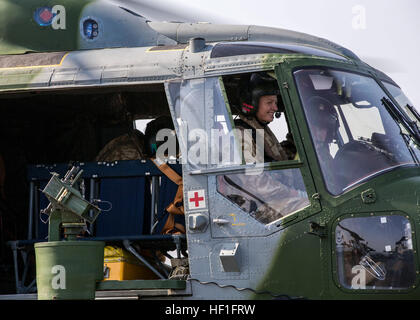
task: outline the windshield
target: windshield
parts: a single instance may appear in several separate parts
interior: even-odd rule
[[[306,69],[293,72],[312,137],[317,156],[328,191],[334,195],[341,194],[352,187],[389,170],[404,165],[414,165],[418,162],[415,148],[406,129],[399,124],[383,103],[386,99],[386,94],[372,78],[352,73],[328,69]]]
[[[383,83],[386,88],[391,94],[402,108],[406,107],[408,103],[408,105],[413,106],[412,102],[409,99],[400,88],[394,85],[387,82],[383,82]]]
[[[415,113],[418,112],[415,108],[413,104],[405,94],[398,86],[391,84],[387,82],[382,82],[386,88],[391,94],[397,102],[401,108],[405,111],[412,121],[416,122],[418,126],[420,125],[419,120]]]

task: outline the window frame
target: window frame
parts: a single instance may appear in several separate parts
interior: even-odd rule
[[[288,129],[292,133],[296,147],[299,160],[292,160],[268,162],[263,164],[263,170],[267,172],[273,170],[300,169],[302,177],[306,190],[309,202],[308,206],[267,224],[268,225],[274,225],[280,230],[288,226],[291,222],[295,223],[321,211],[321,207],[318,196],[310,170],[307,163],[304,159],[304,151],[297,125],[291,124],[296,122],[292,109],[288,102],[287,91],[279,84],[283,83],[284,76],[280,68],[275,66],[274,71],[277,78],[281,96],[285,105],[285,114],[288,124]],[[253,170],[254,165],[243,164],[239,166],[213,168],[205,170],[197,170],[190,173],[196,175],[203,174],[213,176],[217,180],[216,176],[221,173],[244,173],[248,170]],[[225,102],[231,123],[234,122],[229,102],[226,93],[222,77],[218,76],[221,82],[220,86],[225,98]],[[262,71],[272,71],[270,70],[259,70]],[[217,191],[223,198],[224,196]],[[255,170],[262,170],[260,168]]]
[[[340,216],[334,221],[331,227],[331,247],[332,255],[331,253],[332,265],[333,281],[336,287],[345,293],[352,294],[385,294],[383,293],[392,294],[399,294],[410,293],[418,287],[419,283],[419,277],[417,276],[419,272],[419,263],[417,257],[417,241],[415,232],[416,224],[410,216],[403,212],[399,211],[391,211],[389,212],[384,212],[366,213],[366,212],[354,214],[348,214]],[[405,289],[389,289],[385,288],[377,289],[353,289],[345,287],[341,284],[339,279],[336,246],[336,230],[339,223],[345,219],[369,217],[386,217],[388,216],[401,216],[407,219],[410,224],[412,232],[411,234],[412,238],[413,252],[413,258],[416,276],[414,283],[409,287]]]
[[[359,182],[363,177],[356,179],[350,184],[343,189],[343,191],[337,194],[332,193],[327,187],[327,184],[325,180],[325,172],[321,169],[320,169],[324,186],[329,194],[334,197],[338,197],[352,189],[364,183],[381,174],[380,172],[392,171],[394,168],[415,166],[415,159],[413,159],[413,164],[401,164],[394,166],[390,166],[380,171],[369,174],[370,178],[363,182]],[[329,70],[339,72],[346,73],[368,78],[373,85],[379,83],[372,74],[364,74],[357,72],[330,67],[319,66],[311,68],[297,68],[292,71],[292,75],[294,79],[294,83],[298,88],[297,80],[295,75],[297,72],[314,69],[315,70]],[[334,107],[336,108],[340,120],[344,125],[344,131],[347,136],[343,136],[340,132],[338,133],[341,137],[345,137],[349,141],[354,139],[355,133],[357,133],[356,127],[354,126],[355,122],[351,122],[346,114],[342,104]],[[377,107],[377,114],[383,126],[384,134],[388,135],[392,130],[392,126],[390,127],[387,121],[392,118],[386,108],[379,105]],[[309,131],[311,131],[309,121],[306,114],[304,105],[303,105],[300,94],[299,97],[305,118],[306,123]],[[319,159],[318,154],[316,159],[319,167],[321,167],[320,159]],[[311,140],[315,150],[315,143],[313,139],[313,134],[311,134]],[[383,91],[385,97],[388,92]],[[388,115],[388,119],[385,120],[385,115]],[[379,89],[383,89],[379,84]],[[398,122],[397,126],[402,126]],[[392,122],[393,126],[396,122]]]
[[[337,61],[329,59],[315,58],[311,59],[299,57],[292,58],[285,58],[283,63],[279,65],[285,78],[284,82],[287,87],[291,105],[294,111],[296,120],[300,125],[298,129],[301,134],[301,138],[309,166],[312,173],[314,182],[321,197],[334,207],[338,206],[360,194],[373,180],[373,184],[378,183],[383,179],[384,174],[357,185],[343,193],[338,195],[333,195],[328,191],[324,182],[320,166],[317,158],[308,124],[304,112],[303,107],[293,73],[298,70],[316,68],[324,68],[333,69],[338,71],[349,72],[372,78],[377,83],[392,102],[398,107],[395,100],[386,89],[381,82],[383,79],[375,70],[368,66],[348,61]],[[408,168],[400,167],[394,170],[405,170]]]

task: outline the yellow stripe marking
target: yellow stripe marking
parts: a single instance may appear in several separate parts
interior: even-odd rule
[[[23,69],[40,68],[54,67],[58,67],[62,66],[63,63],[65,59],[68,55],[70,53],[66,53],[62,58],[59,64],[51,65],[43,65],[31,66],[13,67],[0,68],[0,70],[16,70]]]
[[[178,49],[174,49],[160,50],[151,50],[156,47],[154,47],[147,49],[146,52],[150,53],[161,52],[165,52],[178,51],[182,51],[188,49],[188,45],[187,47]]]

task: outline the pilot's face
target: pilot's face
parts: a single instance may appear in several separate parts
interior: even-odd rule
[[[274,119],[275,112],[277,112],[278,110],[277,102],[278,104],[277,96],[275,95],[265,95],[267,96],[262,96],[259,101],[258,112],[257,110],[256,117],[260,122],[265,123],[269,123],[273,121]]]

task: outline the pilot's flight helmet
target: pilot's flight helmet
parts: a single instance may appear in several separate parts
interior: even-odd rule
[[[318,96],[314,96],[308,100],[307,111],[309,111],[308,118],[311,128],[316,127],[322,127],[327,129],[326,143],[330,143],[337,138],[337,132],[340,125],[339,120],[338,114],[334,106],[328,99]]]
[[[264,72],[258,73],[253,73],[250,78],[248,86],[244,88],[241,95],[240,108],[242,113],[246,115],[253,115],[257,113],[260,97],[267,95],[275,95],[280,96],[280,91],[276,79],[275,79]],[[279,112],[284,111],[284,107],[282,103],[281,97],[278,97],[279,105]]]
[[[170,116],[160,116],[147,124],[145,131],[145,147],[147,156],[151,157],[155,156],[158,149],[165,141],[157,141],[156,137],[159,131],[163,129],[168,129],[174,131],[174,126],[172,120]],[[176,139],[176,153],[179,149],[178,140]],[[176,156],[174,153],[174,155],[170,154],[169,156]],[[175,137],[176,137],[175,132],[174,133]]]

